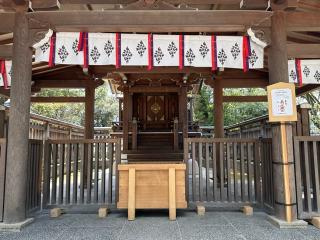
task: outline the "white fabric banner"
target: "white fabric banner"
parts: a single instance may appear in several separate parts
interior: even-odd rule
[[[12,73],[12,61],[5,61],[6,71],[7,79],[8,83],[8,87],[12,86],[11,85]],[[2,75],[0,72],[0,86],[3,87],[4,85],[4,80]]]
[[[56,34],[55,59],[55,64],[68,64],[83,65],[84,62],[83,57],[83,51],[78,51],[79,37],[79,33],[71,32],[59,32]]]
[[[243,69],[243,37],[241,36],[233,36],[235,37],[227,36],[217,36],[217,66],[223,68],[230,68]]]
[[[153,65],[156,66],[179,66],[179,35],[153,35]]]
[[[211,39],[211,36],[193,35],[187,35],[185,36],[184,37],[184,66],[203,67],[211,67],[212,65]]]
[[[121,65],[124,66],[147,66],[148,64],[148,35],[146,34],[121,34]]]
[[[298,83],[298,78],[296,70],[295,61],[296,60],[288,60],[288,68],[289,82],[294,83]]]
[[[50,37],[49,40],[37,48],[36,47],[35,54],[35,62],[49,62],[50,48]]]
[[[116,63],[116,34],[112,33],[89,33],[88,42],[89,65],[115,65]]]
[[[320,84],[320,60],[301,60],[301,67],[302,83],[305,84]]]
[[[253,41],[251,39],[250,41],[251,53],[249,57],[249,69],[260,69],[264,68],[264,48],[259,45]]]

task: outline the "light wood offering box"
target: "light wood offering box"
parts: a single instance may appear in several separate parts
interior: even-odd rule
[[[141,163],[137,164],[122,164],[118,166],[119,174],[119,201],[116,206],[121,209],[128,209],[128,220],[134,220],[135,209],[169,209],[170,220],[175,220],[176,208],[186,208],[187,206],[185,191],[185,177],[186,165],[182,163],[173,164],[169,163]]]

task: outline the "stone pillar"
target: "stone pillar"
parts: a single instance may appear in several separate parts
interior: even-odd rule
[[[6,182],[5,192],[4,215],[4,223],[18,223],[26,220],[26,204],[27,170],[28,146],[29,129],[30,109],[31,84],[32,66],[32,49],[29,47],[30,39],[28,27],[28,21],[24,9],[17,9],[15,16],[13,52],[13,76],[11,90],[11,103],[9,121],[7,157]]]
[[[273,167],[273,175],[275,202],[275,215],[276,219],[286,222],[292,222],[297,219],[296,202],[296,192],[295,185],[294,166],[293,144],[292,133],[292,125],[289,123],[282,124],[282,128],[285,129],[286,135],[282,139],[281,134],[281,128],[280,123],[272,124]],[[287,38],[286,19],[286,15],[284,11],[275,11],[272,17],[271,38],[271,46],[269,49],[269,80],[270,84],[281,82],[289,82],[288,71]],[[285,163],[283,155],[287,155],[287,163]],[[282,149],[287,152],[284,154]]]

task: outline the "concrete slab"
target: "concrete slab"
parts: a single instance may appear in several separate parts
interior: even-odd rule
[[[26,220],[22,222],[9,224],[10,223],[0,223],[0,231],[7,231],[16,232],[20,232],[22,229],[23,228],[32,223],[34,220],[33,218],[30,218],[26,219]]]
[[[291,222],[289,222],[282,220],[279,219],[274,216],[268,215],[267,220],[275,226],[281,229],[295,229],[299,228],[299,229],[303,228],[307,228],[308,224],[307,222],[302,220],[298,220]]]

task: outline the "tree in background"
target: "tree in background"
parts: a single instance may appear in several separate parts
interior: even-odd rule
[[[227,126],[238,123],[245,120],[267,114],[267,103],[224,103],[224,125]],[[210,86],[203,85],[199,95],[195,97],[194,108],[194,119],[200,123],[200,125],[207,125],[211,126],[214,125],[213,114],[214,109],[213,92]],[[259,95],[266,95],[266,91],[263,89],[259,89],[256,88],[252,89],[224,89],[224,95],[229,96],[239,96],[252,95],[250,96]]]
[[[31,112],[71,123],[80,125],[84,125],[84,121],[85,111],[84,103],[44,103],[46,104],[38,103],[34,103],[31,107]],[[100,127],[110,126],[111,122],[114,120],[116,115],[117,115],[118,103],[117,99],[113,96],[108,95],[108,89],[106,85],[103,85],[96,89],[95,98],[95,114],[94,118],[95,126]],[[36,96],[46,96],[44,97],[53,96],[69,96],[71,97],[84,96],[85,94],[84,90],[80,89],[46,89],[42,91]]]

